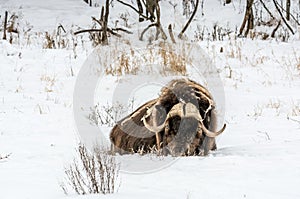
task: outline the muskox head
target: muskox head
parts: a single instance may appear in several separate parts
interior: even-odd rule
[[[121,153],[126,151],[136,152],[141,149],[147,152],[154,148],[166,155],[169,154],[176,156],[183,155],[206,155],[211,150],[216,149],[215,138],[224,131],[226,125],[220,130],[215,133],[216,119],[216,114],[214,110],[215,105],[211,94],[202,86],[193,81],[186,79],[172,80],[169,84],[162,88],[159,98],[149,101],[140,107],[130,115],[121,120],[112,130],[110,136],[112,143],[117,151]]]

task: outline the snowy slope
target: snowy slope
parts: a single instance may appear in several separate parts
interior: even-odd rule
[[[300,192],[298,188],[300,182],[300,102],[300,40],[295,36],[289,43],[283,43],[272,40],[264,41],[239,38],[216,42],[206,41],[198,43],[213,61],[218,69],[224,87],[227,130],[217,139],[218,149],[207,157],[185,157],[171,160],[170,164],[154,172],[134,174],[122,172],[120,176],[121,182],[117,193],[99,197],[108,198],[271,198],[300,198]],[[79,139],[73,119],[73,92],[77,76],[87,57],[93,49],[86,36],[78,36],[76,49],[69,33],[78,29],[91,26],[91,16],[99,16],[99,7],[90,8],[83,1],[55,0],[46,2],[34,0],[21,1],[15,0],[8,1],[0,0],[1,21],[5,10],[19,15],[19,25],[21,29],[31,28],[27,35],[16,40],[12,45],[5,41],[0,40],[0,155],[11,154],[8,159],[0,160],[0,199],[29,198],[85,198],[89,199],[100,198],[96,195],[78,196],[74,194],[66,196],[60,187],[64,177],[64,167],[71,162]],[[215,15],[217,8],[224,8],[220,0],[204,4],[205,14],[202,18],[200,11],[194,24],[210,26],[217,22],[233,29],[241,23],[244,5],[235,0],[234,5],[226,6],[223,14]],[[45,31],[54,32],[60,23],[67,31],[65,37],[69,44],[67,48],[59,49],[44,49]],[[128,13],[129,23],[133,30],[144,28],[147,24],[138,24],[136,14],[114,2],[111,25],[118,19],[119,13]],[[177,11],[170,9],[163,13],[163,24],[173,23],[175,30],[180,30],[186,19],[181,17],[180,4]],[[117,85],[119,78],[106,77],[108,84],[103,86],[108,95],[112,93],[110,89]],[[135,156],[123,156],[128,162],[150,158]],[[148,97],[156,96],[159,87],[146,88],[153,91]],[[163,8],[171,5],[167,1],[162,1]],[[194,32],[192,27],[187,34],[193,36]],[[135,106],[142,102],[141,98],[137,100]],[[148,165],[139,164],[139,169]],[[106,135],[110,130],[105,126]],[[106,97],[98,101],[105,102]],[[157,162],[168,160],[169,157]],[[223,52],[219,52],[222,46]]]

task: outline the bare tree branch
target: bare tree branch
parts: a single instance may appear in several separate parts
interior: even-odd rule
[[[260,1],[264,8],[268,13],[271,17],[272,19],[276,19],[275,18],[270,11],[266,6],[264,2],[262,1],[264,0],[260,0]]]
[[[191,16],[184,27],[179,34],[178,37],[181,39],[184,33],[190,24],[194,17],[197,11],[199,3],[199,0],[196,0],[196,3],[195,8]]]
[[[62,25],[63,24],[59,24],[58,29],[57,27],[57,32],[60,33],[61,31],[62,30],[65,34],[66,32],[66,31]]]
[[[290,13],[290,15],[292,18],[297,24],[298,25],[300,26],[300,23],[299,22],[294,15]],[[285,12],[287,11],[277,2],[277,4],[280,8],[281,9]],[[300,4],[299,3],[299,5],[300,5]]]
[[[275,34],[278,29],[279,28],[281,24],[281,20],[279,21],[278,22],[278,23],[274,30],[272,31],[271,36],[273,39],[275,36]]]
[[[100,32],[104,30],[102,29],[84,29],[86,30],[81,30],[74,32],[74,36],[75,35],[87,32]]]
[[[118,0],[116,1],[124,5],[129,7],[139,14],[141,16],[147,20],[150,20],[150,18],[149,18],[145,15],[144,14],[139,12],[139,10],[138,10],[134,7],[131,5],[120,0]]]
[[[134,33],[130,31],[122,28],[114,28],[110,30],[115,31],[122,31],[129,34],[133,34]]]
[[[273,2],[282,19],[286,25],[293,35],[295,34],[293,30],[287,22],[282,13],[280,10],[279,6],[277,4],[276,0],[273,0]]]
[[[87,32],[91,33],[92,32],[103,32],[103,29],[86,29],[84,30],[77,31],[73,34],[75,35]],[[108,32],[115,36],[120,37],[121,37],[121,35],[117,33],[113,32],[114,31],[108,28],[107,31]]]
[[[149,28],[154,27],[152,26],[156,26],[157,28],[158,24],[156,23],[152,23],[154,24],[151,24],[143,30],[141,34],[139,39],[142,41],[143,40],[143,36]]]
[[[160,20],[160,7],[158,3],[157,3],[155,8],[156,12],[156,22],[151,24],[143,30],[141,34],[139,39],[142,40],[143,40],[143,36],[149,28],[154,27],[155,25],[156,29],[156,38],[154,39],[158,39],[159,34],[161,33],[164,40],[168,38],[167,37],[161,25]]]

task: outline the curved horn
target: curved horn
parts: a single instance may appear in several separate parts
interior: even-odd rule
[[[152,122],[154,123],[153,125],[147,124],[149,123],[145,120],[152,114],[147,113],[147,115],[140,120],[142,120],[145,127],[149,130],[153,132],[159,132],[164,129],[166,122],[169,118],[177,115],[181,117],[182,117],[183,113],[182,112],[182,105],[183,104],[179,103],[175,105],[174,105],[167,115],[164,122],[160,125],[158,127],[155,120]],[[157,111],[155,109],[152,110],[153,118],[158,118],[156,117]]]
[[[214,138],[221,134],[225,129],[226,128],[226,124],[224,124],[222,128],[218,131],[217,132],[213,132],[207,129],[201,121],[200,124],[200,125],[203,130],[204,134],[209,137]]]
[[[142,120],[145,127],[149,130],[153,132],[159,132],[164,128],[165,122],[162,124],[158,126],[153,126],[155,125],[152,126],[148,124],[145,117],[144,117],[140,120]]]
[[[153,115],[153,118],[156,118],[157,110],[154,109],[155,105],[159,104],[159,102],[149,109],[148,110],[146,114],[141,120],[142,120],[145,127],[149,130],[156,133],[156,141],[157,149],[160,150],[160,145],[161,141],[159,133],[161,131],[165,128],[166,123],[170,117],[177,115],[182,116],[182,109],[180,105],[181,104],[178,104],[174,105],[167,115],[165,120],[161,125],[157,126],[157,122],[155,119],[152,126],[148,124],[149,123],[145,120],[151,115],[151,111]]]
[[[177,115],[181,117],[181,118],[186,117],[192,117],[196,118],[199,122],[199,125],[203,131],[205,135],[209,137],[214,138],[221,134],[225,129],[226,128],[226,124],[224,124],[224,125],[219,131],[215,132],[208,130],[203,123],[203,120],[199,112],[199,111],[194,104],[190,103],[184,104],[183,103],[179,103],[175,105],[174,105],[170,111],[169,112],[165,120],[162,124],[158,126],[154,124],[153,126],[149,125],[146,120],[146,117],[143,117],[142,120],[144,124],[147,129],[153,132],[159,132],[163,129],[165,125],[167,120],[171,117],[177,116]],[[153,110],[153,117],[156,118],[156,112],[157,111]],[[185,112],[184,109],[183,105],[184,106],[185,105]]]
[[[221,134],[225,129],[226,128],[226,124],[224,124],[224,126],[219,131],[215,132],[208,130],[203,123],[203,120],[200,114],[198,108],[197,110],[196,106],[191,103],[187,103],[185,108],[186,110],[185,117],[195,117],[199,122],[199,124],[205,135],[209,137],[214,138]]]

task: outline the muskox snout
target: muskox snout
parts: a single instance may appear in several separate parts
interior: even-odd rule
[[[165,145],[164,154],[170,154],[173,156],[181,156],[193,154],[195,150],[192,144],[196,138],[196,136],[198,128],[198,121],[194,118],[182,118],[174,117],[176,118],[171,118],[169,123],[171,128],[167,131],[165,131],[166,141]]]
[[[187,155],[188,144],[179,144],[173,143],[175,144],[170,144],[170,146],[167,146],[167,152],[165,151],[166,156],[168,154],[169,154],[176,157],[181,156]]]

